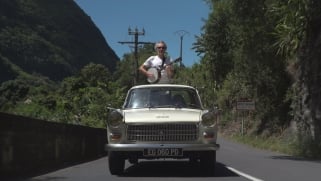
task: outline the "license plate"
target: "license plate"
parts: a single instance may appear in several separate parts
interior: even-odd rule
[[[183,152],[181,148],[150,148],[148,149],[144,149],[144,156],[152,156],[156,157],[159,156],[164,157],[179,156],[183,156]]]

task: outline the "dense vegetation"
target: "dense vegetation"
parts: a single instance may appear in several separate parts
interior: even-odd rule
[[[293,143],[298,153],[307,156],[318,156],[321,150],[321,106],[320,101],[321,90],[320,77],[321,64],[320,60],[321,54],[319,50],[321,45],[321,2],[317,0],[239,0],[210,0],[209,3],[213,10],[204,26],[204,34],[198,37],[195,45],[196,51],[204,55],[200,66],[208,66],[212,68],[198,72],[207,72],[212,83],[211,90],[216,90],[215,95],[220,106],[224,109],[223,123],[229,128],[238,118],[233,108],[237,100],[244,98],[254,100],[256,104],[256,111],[245,113],[246,119],[245,131],[249,135],[266,137],[278,135],[288,144]]]
[[[221,130],[230,134],[240,134],[241,115],[245,118],[244,133],[250,136],[259,136],[263,138],[274,137],[280,139],[289,146],[295,146],[298,154],[317,158],[321,150],[321,89],[320,80],[321,64],[320,60],[321,54],[321,1],[315,0],[207,0],[211,10],[207,20],[204,20],[203,33],[195,37],[194,49],[202,57],[199,63],[187,68],[175,67],[175,82],[192,85],[198,87],[205,106],[210,107],[217,105],[222,109]],[[124,55],[122,60],[118,62],[114,70],[112,64],[105,64],[93,53],[85,56],[92,61],[84,61],[76,66],[74,61],[61,64],[77,67],[77,71],[71,71],[67,74],[62,74],[61,80],[46,74],[47,70],[43,66],[28,72],[28,66],[15,62],[33,62],[68,59],[67,57],[81,57],[81,52],[88,51],[78,47],[61,44],[53,44],[47,39],[34,40],[40,33],[15,35],[11,31],[10,47],[7,52],[1,47],[0,55],[1,60],[0,69],[2,75],[5,70],[7,79],[2,83],[0,89],[0,111],[15,113],[53,121],[100,127],[104,126],[107,112],[106,107],[110,104],[114,107],[120,107],[126,92],[133,84],[133,68],[134,55],[130,53]],[[235,103],[241,99],[247,99],[255,101],[256,105],[255,111],[240,112],[235,110]],[[10,20],[11,24],[19,27],[22,20],[17,14],[22,13],[16,10],[15,3],[27,1],[12,1],[6,0],[7,5],[12,5],[11,17],[18,17]],[[149,56],[154,53],[152,45],[146,45],[138,49],[139,65]],[[1,8],[1,26],[0,39],[1,46],[6,45],[2,42],[8,38],[5,34],[9,23]],[[40,19],[23,23],[26,28],[30,23],[34,30]],[[58,31],[55,36],[63,34],[78,39],[78,35]],[[30,50],[42,47],[50,47],[55,46],[40,53]],[[19,50],[20,54],[14,53],[15,57],[11,58],[9,53],[11,49]],[[138,84],[143,84],[147,81],[140,75]],[[71,47],[68,56],[63,56],[67,47]],[[33,5],[45,4],[40,0],[34,1]],[[33,40],[27,44],[20,43],[27,39]],[[53,21],[50,26],[56,27]],[[95,33],[88,30],[87,34]],[[25,46],[30,48],[21,49]]]

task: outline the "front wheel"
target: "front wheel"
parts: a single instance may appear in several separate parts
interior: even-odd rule
[[[200,163],[201,171],[208,175],[214,175],[215,173],[216,157],[216,151],[205,151],[201,153],[200,158]]]
[[[108,158],[109,170],[112,175],[120,175],[124,172],[125,160],[121,154],[117,152],[109,151],[108,154]]]

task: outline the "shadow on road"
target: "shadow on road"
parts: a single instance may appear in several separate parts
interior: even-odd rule
[[[71,161],[56,165],[53,164],[53,165],[45,167],[40,167],[32,171],[26,172],[12,173],[14,174],[8,175],[1,175],[1,172],[0,175],[0,181],[37,181],[37,179],[32,179],[30,178],[34,177],[47,174],[58,170],[85,163],[99,159],[97,158],[92,158],[90,159],[86,159],[79,161]],[[64,179],[59,177],[54,177],[52,178],[48,178],[45,180],[55,180]],[[106,156],[102,156],[98,158],[105,157]]]
[[[124,175],[123,173],[122,177],[208,177],[210,176],[204,174],[200,169],[200,167],[199,163],[195,163],[193,164],[188,161],[142,161],[137,164],[133,165],[132,165],[126,169]],[[227,169],[224,165],[220,163],[216,163],[216,167],[215,174],[209,177],[239,177],[240,176],[236,174]]]

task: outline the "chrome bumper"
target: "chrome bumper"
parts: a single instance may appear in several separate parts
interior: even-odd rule
[[[221,145],[217,144],[106,144],[105,146],[105,150],[108,151],[123,151],[127,152],[134,151],[142,151],[147,148],[182,148],[183,151],[214,151],[219,149]]]

